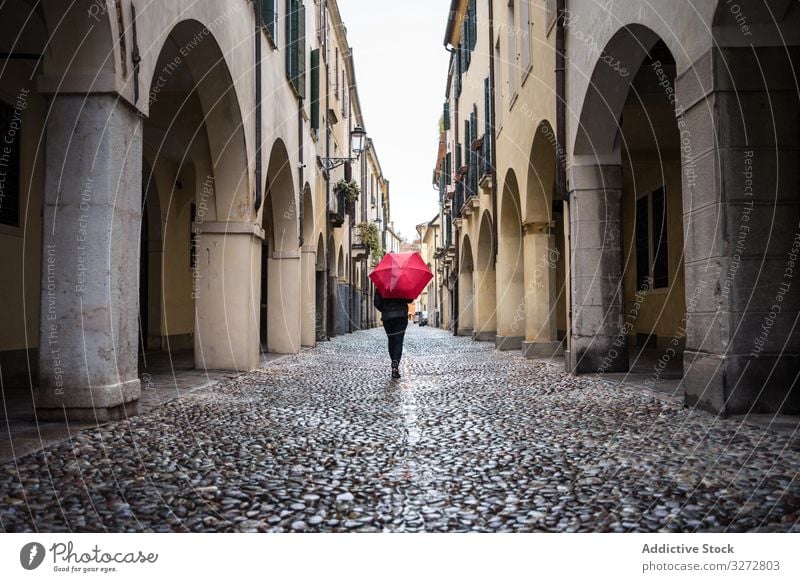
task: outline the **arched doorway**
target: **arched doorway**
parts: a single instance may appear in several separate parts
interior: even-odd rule
[[[252,259],[260,242],[250,226],[255,219],[249,186],[248,160],[238,96],[224,57],[213,35],[197,20],[185,20],[176,25],[165,39],[160,51],[149,90],[149,115],[144,124],[144,149],[158,187],[163,218],[162,295],[162,346],[169,351],[193,350],[195,367],[238,370],[255,368],[258,363],[256,320],[252,316],[258,298]],[[201,42],[192,42],[193,50],[184,56],[180,50],[195,38],[202,38]]]
[[[524,272],[525,268],[522,239],[522,226],[519,187],[514,171],[509,169],[504,183],[499,211],[500,215],[498,239],[497,276],[497,332],[496,347],[500,350],[513,350],[521,348],[526,328]]]
[[[468,236],[463,236],[461,256],[459,263],[458,286],[458,291],[459,295],[458,299],[457,328],[458,335],[472,337],[474,329],[474,313],[475,309],[474,300],[474,262],[471,242]]]
[[[535,132],[529,159],[524,220],[525,276],[525,340],[522,351],[527,357],[550,356],[561,354],[566,335],[568,302],[568,286],[566,282],[566,229],[563,200],[558,199],[555,184],[556,158],[555,133],[547,121],[541,121]]]
[[[325,326],[326,306],[325,298],[327,285],[326,280],[326,255],[323,236],[321,233],[318,238],[316,255],[315,274],[316,279],[315,296],[315,306],[316,338],[318,342],[326,339],[326,330]]]
[[[265,230],[271,232],[271,240],[262,251],[268,254],[266,261],[262,258],[266,274],[262,274],[262,285],[267,287],[267,301],[262,300],[267,316],[267,348],[269,352],[285,354],[297,353],[301,348],[303,288],[302,284],[301,251],[299,244],[299,211],[289,156],[285,144],[279,139],[273,145],[268,163],[264,213],[262,220]]]
[[[313,347],[316,342],[316,256],[317,248],[315,244],[314,207],[310,186],[307,182],[303,189],[302,220],[303,245],[301,249],[302,302],[301,346]]]
[[[661,341],[671,343],[685,312],[683,305],[681,178],[673,86],[675,75],[674,59],[661,39],[649,28],[636,24],[619,29],[603,51],[632,74],[623,77],[603,61],[596,64],[581,112],[575,143],[570,183],[573,314],[568,369],[577,372],[616,372],[629,370],[629,346],[640,352],[637,342],[640,328],[649,337],[657,321],[665,338]],[[659,285],[639,285],[656,272]],[[658,339],[644,339],[645,346],[658,345]],[[667,239],[675,243],[668,255]]]
[[[494,262],[493,224],[488,210],[483,212],[480,224],[473,282],[474,281],[475,324],[472,338],[478,341],[496,342],[497,326],[496,276]]]

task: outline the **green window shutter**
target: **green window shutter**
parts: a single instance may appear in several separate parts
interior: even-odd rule
[[[320,50],[316,49],[311,52],[310,60],[311,76],[310,82],[311,96],[311,125],[313,129],[318,131],[320,126],[319,74],[319,62]]]
[[[276,34],[277,32],[276,25],[278,13],[275,0],[261,0],[262,19],[262,23],[267,29],[273,40],[277,43],[277,38]]]
[[[490,84],[488,76],[484,81],[484,114],[485,118],[484,129],[484,140],[487,140],[487,145],[485,151],[489,155],[491,154],[492,132],[491,106],[490,89]]]
[[[305,7],[301,2],[298,2],[297,17],[297,28],[298,32],[296,54],[297,59],[296,64],[296,81],[295,85],[298,93],[301,99],[306,99],[306,30]]]
[[[476,0],[470,0],[469,11],[469,23],[468,27],[469,33],[469,47],[470,51],[474,50],[476,45],[477,33],[477,13]]]
[[[449,131],[450,127],[450,112],[449,101],[444,103],[443,117],[444,129]]]
[[[296,14],[297,0],[286,0],[286,75],[294,86],[295,77],[297,73],[295,69],[297,58],[295,51],[297,50],[297,16]]]
[[[445,160],[445,184],[448,185],[451,183],[452,167],[452,153],[447,153]]]

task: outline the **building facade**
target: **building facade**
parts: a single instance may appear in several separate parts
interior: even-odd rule
[[[139,354],[150,351],[191,350],[197,368],[248,370],[258,367],[261,352],[295,353],[323,338],[375,324],[374,312],[362,305],[370,287],[364,275],[374,248],[359,248],[353,233],[360,223],[388,225],[388,188],[371,141],[359,157],[353,148],[356,127],[364,128],[351,53],[336,2],[287,0],[163,1],[148,4],[127,0],[79,0],[66,9],[60,2],[15,0],[0,7],[4,57],[0,79],[3,139],[0,241],[0,287],[3,296],[0,362],[4,382],[19,378],[34,391],[38,418],[103,420],[136,413],[140,389]]]
[[[656,1],[646,4],[574,0],[510,1],[452,0],[444,45],[451,51],[443,115],[445,154],[437,156],[436,175],[442,209],[446,291],[453,299],[453,331],[533,356],[564,355],[567,370],[573,373],[621,372],[645,365],[652,385],[667,377],[682,379],[686,403],[724,414],[756,412],[800,413],[800,335],[796,331],[800,294],[794,267],[800,242],[800,176],[797,163],[798,141],[800,6],[795,2]]]

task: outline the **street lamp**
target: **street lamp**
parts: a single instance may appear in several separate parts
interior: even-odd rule
[[[366,131],[358,125],[350,132],[350,148],[354,155],[349,157],[318,157],[319,161],[327,173],[335,168],[348,162],[353,162],[357,161],[364,150],[364,146],[366,137]]]

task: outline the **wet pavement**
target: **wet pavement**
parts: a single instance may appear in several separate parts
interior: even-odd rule
[[[348,335],[267,364],[259,371],[227,379],[156,406],[140,417],[84,431],[35,453],[0,466],[0,527],[4,531],[730,531],[800,531],[800,443],[794,431],[780,431],[684,408],[676,398],[618,384],[618,380],[568,376],[557,363],[529,359],[435,329],[409,326],[399,382],[390,379],[384,331],[377,329]]]

